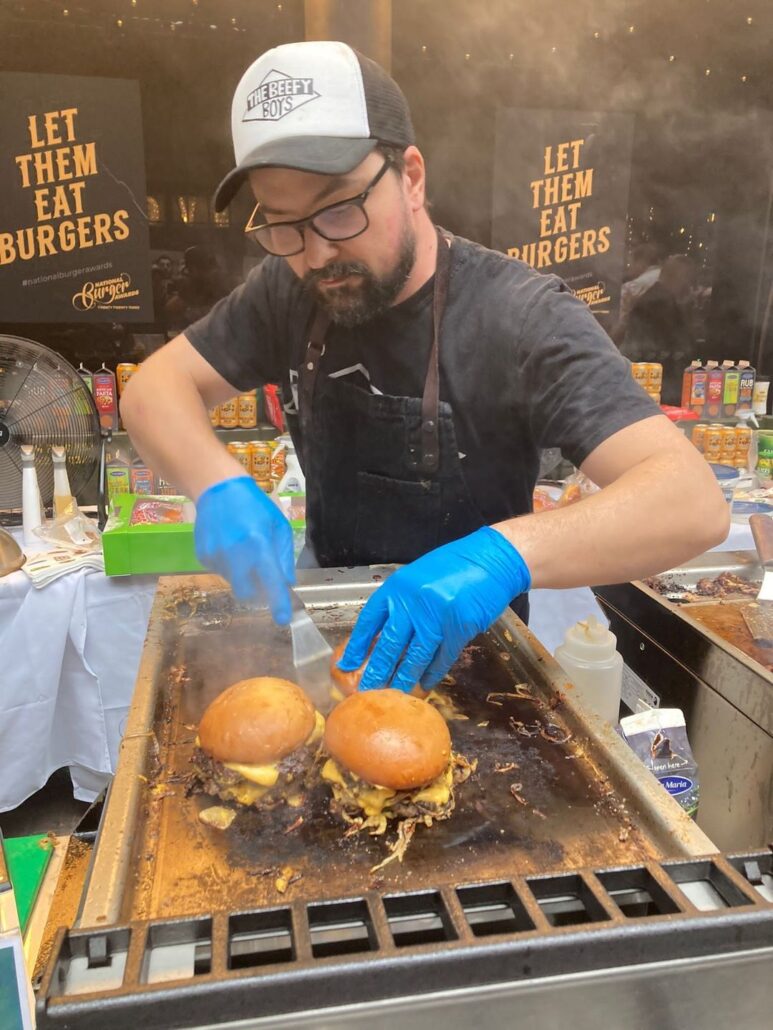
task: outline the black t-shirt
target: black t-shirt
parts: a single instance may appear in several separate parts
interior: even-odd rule
[[[578,467],[599,444],[621,429],[660,411],[631,377],[630,367],[587,309],[559,278],[538,273],[526,264],[456,236],[451,249],[450,283],[440,338],[441,399],[451,404],[465,482],[486,524],[531,511],[541,448],[557,447]],[[313,302],[283,258],[268,257],[242,284],[185,333],[190,342],[223,377],[241,392],[269,382],[280,384],[287,413],[297,413],[297,370],[305,351]],[[432,279],[412,296],[366,324],[353,328],[330,325],[318,378],[340,377],[374,393],[422,398],[432,339]]]

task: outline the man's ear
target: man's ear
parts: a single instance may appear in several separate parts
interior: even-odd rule
[[[402,174],[406,186],[410,208],[414,212],[421,210],[425,204],[426,183],[424,158],[417,147],[412,145],[404,151],[404,168]]]

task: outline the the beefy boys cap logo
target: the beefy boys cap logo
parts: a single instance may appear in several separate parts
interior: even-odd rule
[[[248,94],[246,101],[246,109],[241,121],[277,121],[321,95],[314,88],[314,80],[310,77],[293,77],[273,68],[265,77],[257,88]]]

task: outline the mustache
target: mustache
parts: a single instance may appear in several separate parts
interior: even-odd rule
[[[368,266],[360,262],[333,262],[322,268],[308,271],[303,278],[303,284],[307,289],[311,288],[317,283],[323,280],[338,278],[342,278],[348,275],[356,274],[372,278],[372,273]]]

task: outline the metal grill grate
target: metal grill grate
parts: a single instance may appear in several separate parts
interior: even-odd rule
[[[773,853],[763,851],[750,854],[660,863],[459,885],[452,889],[384,894],[370,892],[362,897],[236,913],[216,913],[210,918],[141,922],[105,929],[60,931],[38,997],[38,1027],[92,1030],[109,1026],[154,1028],[224,1022],[258,1013],[265,1016],[394,996],[396,983],[405,995],[674,959],[734,953],[769,946],[773,936]]]

